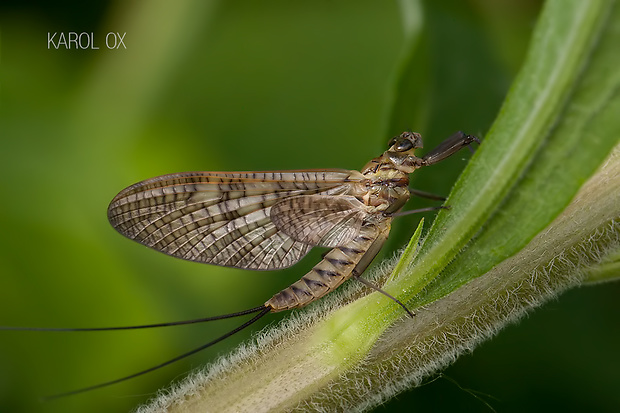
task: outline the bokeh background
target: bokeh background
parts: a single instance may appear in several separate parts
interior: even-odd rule
[[[316,251],[291,269],[275,272],[252,272],[208,266],[170,258],[122,238],[107,224],[106,205],[120,189],[143,179],[167,173],[195,170],[246,170],[324,168],[358,168],[384,150],[387,139],[404,128],[423,133],[427,150],[458,129],[485,136],[522,61],[542,2],[517,0],[423,1],[417,14],[423,23],[415,56],[419,65],[419,79],[398,82],[406,50],[398,1],[173,1],[29,2],[3,1],[0,13],[0,324],[17,326],[86,327],[154,323],[215,315],[257,306],[308,270],[323,251]],[[570,291],[458,361],[440,377],[385,404],[376,411],[489,411],[487,403],[499,411],[615,411],[620,406],[619,375],[618,285],[608,284]],[[219,355],[279,317],[274,317],[194,357],[136,379],[104,389],[41,404],[39,397],[111,380],[160,363],[220,335],[238,323],[234,321],[145,331],[93,333],[52,333],[0,331],[0,412],[126,412],[154,395],[158,389]],[[468,157],[467,153],[415,174],[414,185],[420,189],[446,195]],[[98,50],[48,49],[48,33],[91,32]],[[384,257],[405,244],[421,216],[399,218]],[[104,39],[109,32],[124,34],[125,49],[108,50]],[[395,95],[404,88],[408,105],[394,104]],[[432,205],[426,200],[414,200],[409,209]],[[410,113],[393,114],[404,106]]]

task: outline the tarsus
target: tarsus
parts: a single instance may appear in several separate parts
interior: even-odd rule
[[[391,299],[403,308],[407,313],[410,317],[414,318],[415,314],[410,310],[399,300],[385,291],[380,288],[369,281],[363,278],[359,274],[353,277],[363,284]]]

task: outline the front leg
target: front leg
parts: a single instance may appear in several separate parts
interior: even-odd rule
[[[480,144],[480,140],[476,137],[472,135],[467,135],[460,131],[447,138],[434,149],[421,158],[423,166],[427,166],[432,165],[448,157],[474,142]]]

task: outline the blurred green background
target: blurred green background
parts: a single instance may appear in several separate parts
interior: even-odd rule
[[[160,2],[3,2],[0,6],[0,243],[0,324],[17,326],[84,327],[153,323],[215,315],[257,306],[301,276],[317,261],[321,251],[315,251],[295,267],[279,272],[252,272],[208,266],[170,258],[122,238],[106,223],[106,205],[120,189],[143,179],[167,173],[195,170],[244,170],[329,168],[357,169],[384,150],[388,138],[406,128],[423,133],[427,150],[458,129],[484,136],[522,62],[541,2],[516,0],[425,1],[418,14],[423,23],[415,57],[419,64],[420,79],[398,82],[405,46],[399,2],[373,1]],[[618,284],[608,284],[571,291],[461,359],[444,373],[454,381],[441,378],[392,400],[376,411],[489,411],[488,407],[464,388],[483,393],[482,398],[499,411],[615,411],[620,404],[619,379]],[[279,317],[273,316],[260,325],[196,356],[140,378],[96,391],[41,404],[39,397],[114,379],[159,363],[210,340],[237,325],[238,321],[135,332],[77,333],[0,332],[0,412],[125,412],[156,394],[157,389],[214,358]],[[420,189],[446,195],[469,155],[465,154],[415,174],[414,185]],[[92,32],[97,50],[48,49],[48,33]],[[420,215],[398,219],[384,257],[405,244]],[[124,34],[125,49],[109,50],[104,40],[109,32]],[[405,88],[405,102],[393,103],[398,88]],[[409,209],[432,205],[426,200],[414,200]]]

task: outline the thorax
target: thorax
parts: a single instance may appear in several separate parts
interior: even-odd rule
[[[409,175],[395,168],[384,167],[387,165],[380,165],[383,167],[373,168],[365,168],[360,174],[364,177],[356,184],[352,194],[366,205],[376,208],[376,212],[384,212],[391,213],[396,212],[403,207],[410,197],[410,193],[408,188],[409,182]]]

